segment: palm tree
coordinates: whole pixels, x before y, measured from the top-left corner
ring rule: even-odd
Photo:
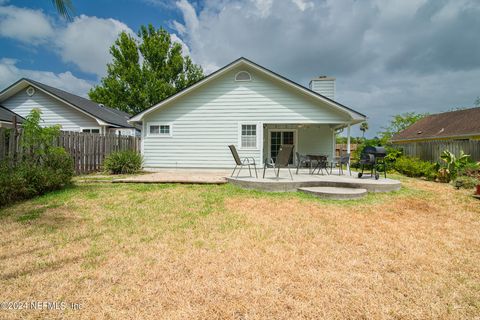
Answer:
[[[59,14],[63,17],[69,21],[72,21],[72,15],[74,11],[74,7],[72,1],[73,0],[51,0],[53,5],[56,9]]]
[[[365,134],[365,133],[369,128],[369,126],[367,122],[363,122],[360,127],[360,129],[362,132],[362,138],[364,138]]]

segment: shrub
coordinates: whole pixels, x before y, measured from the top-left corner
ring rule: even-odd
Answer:
[[[104,170],[111,174],[130,174],[138,172],[141,169],[143,162],[142,156],[138,153],[133,151],[119,151],[111,154],[105,159],[104,164]]]
[[[473,177],[479,179],[480,179],[480,163],[470,162],[466,164],[465,165],[465,166],[458,171],[458,176],[462,176]]]
[[[69,154],[62,148],[56,147],[53,144],[54,139],[60,132],[58,126],[42,128],[39,124],[41,120],[39,110],[34,109],[22,124],[23,130],[21,145],[27,150],[33,150],[33,153],[24,153],[22,158],[14,165],[8,159],[0,164],[0,207],[12,202],[33,197],[54,190],[58,189],[70,183],[74,173],[73,166],[73,160]]]
[[[454,186],[458,188],[468,189],[472,189],[476,187],[476,185],[480,184],[480,180],[474,177],[464,176],[459,176],[461,177],[457,177],[454,181]]]
[[[45,156],[45,161],[41,163],[37,163],[30,161],[25,161],[13,167],[9,165],[7,160],[0,165],[0,207],[16,201],[30,198],[51,191],[59,189],[70,183],[73,175],[73,161],[69,155],[62,149],[54,154],[49,154]]]
[[[425,177],[429,179],[435,179],[437,171],[437,164],[432,163],[425,161],[420,160],[416,158],[412,158],[404,156],[397,158],[393,165],[396,171],[407,176],[412,177]]]
[[[67,154],[65,150],[61,148],[56,148],[54,152],[48,153],[40,164],[34,165],[27,162],[19,168],[26,174],[27,183],[33,188],[35,194],[41,194],[58,189],[70,183],[74,173],[73,166],[73,160],[69,154]]]
[[[24,175],[18,170],[14,170],[10,167],[6,161],[0,164],[0,207],[12,202],[29,196],[29,189],[26,182]]]
[[[454,180],[457,176],[458,172],[462,170],[470,163],[472,163],[470,156],[465,154],[462,150],[457,158],[452,152],[445,149],[440,157],[444,165],[442,169],[443,175],[445,182],[449,182],[450,180]]]
[[[386,147],[387,154],[385,158],[385,161],[392,167],[398,158],[402,157],[403,152],[397,149],[392,148],[390,147]]]

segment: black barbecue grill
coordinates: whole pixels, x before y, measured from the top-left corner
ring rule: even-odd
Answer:
[[[382,147],[366,146],[363,151],[360,158],[361,172],[357,174],[360,179],[364,175],[364,171],[365,167],[371,167],[371,173],[369,174],[377,180],[379,179],[378,169],[380,166],[383,170],[386,179],[386,164],[385,160],[386,152],[385,148]]]

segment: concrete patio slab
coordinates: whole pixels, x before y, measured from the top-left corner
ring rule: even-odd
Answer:
[[[116,179],[111,182],[116,183],[173,183],[196,184],[224,184],[228,182],[225,177],[229,175],[231,171],[223,170],[199,169],[159,169],[154,172],[126,178]]]
[[[147,173],[140,175],[116,179],[111,182],[116,183],[173,183],[196,184],[224,184],[229,182],[242,188],[276,192],[292,192],[297,191],[301,188],[324,187],[347,188],[364,189],[368,192],[389,192],[401,189],[401,183],[397,180],[381,178],[378,180],[368,177],[357,178],[356,173],[352,172],[352,176],[346,175],[339,175],[335,171],[330,175],[309,174],[307,170],[301,170],[297,176],[293,171],[293,180],[291,180],[288,170],[282,170],[279,179],[273,176],[273,170],[268,171],[266,177],[262,178],[262,171],[258,170],[258,178],[248,176],[248,171],[244,172],[238,177],[230,177],[231,171],[223,169],[157,169],[155,172]]]
[[[352,171],[352,176],[346,175],[338,175],[335,171],[330,175],[321,175],[317,174],[311,175],[306,172],[301,172],[297,175],[293,173],[293,181],[289,175],[288,170],[282,169],[279,179],[273,176],[272,169],[265,178],[237,177],[227,177],[227,180],[231,183],[247,189],[253,189],[265,191],[280,192],[292,192],[296,191],[300,188],[311,187],[327,187],[356,188],[365,189],[369,192],[387,192],[399,190],[402,184],[397,180],[381,178],[376,180],[368,176],[360,178],[357,177],[357,173]]]
[[[367,190],[358,188],[350,188],[328,187],[307,187],[305,188],[299,188],[298,191],[305,193],[310,194],[323,199],[340,200],[345,200],[358,199],[363,197],[367,195]]]

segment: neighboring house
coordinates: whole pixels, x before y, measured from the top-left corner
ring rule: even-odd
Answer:
[[[14,125],[14,119],[19,124],[23,123],[24,118],[4,107],[0,105],[0,128],[12,128]]]
[[[392,137],[391,141],[396,144],[405,144],[414,142],[418,142],[446,140],[480,140],[480,107],[468,109],[448,112],[426,116],[415,123],[406,129],[397,134]]]
[[[311,81],[310,87],[326,88],[330,98],[304,87],[244,58],[240,58],[215,72],[198,82],[131,118],[129,122],[142,124],[142,150],[145,168],[168,167],[182,167],[223,168],[232,167],[233,159],[227,146],[231,144],[235,144],[241,157],[253,157],[259,165],[270,157],[274,158],[281,144],[295,144],[295,150],[303,154],[316,154],[328,155],[330,160],[335,153],[335,131],[346,127],[349,133],[351,125],[366,121],[366,116],[333,100],[334,90],[334,78],[318,78]],[[327,81],[322,85],[316,85],[318,81]]]
[[[125,135],[135,135],[140,131],[127,121],[131,117],[127,113],[98,104],[90,100],[44,84],[28,79],[22,78],[1,92],[0,93],[0,105],[22,117],[26,117],[34,108],[40,109],[42,113],[42,124],[46,126],[60,124],[63,131],[69,131],[88,132],[95,133],[120,132]]]

